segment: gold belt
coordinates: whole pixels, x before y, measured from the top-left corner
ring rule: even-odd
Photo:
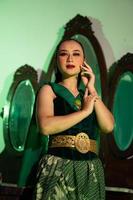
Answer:
[[[89,138],[89,137],[86,133],[82,132],[80,134],[79,132],[76,136],[70,135],[62,135],[54,136],[54,138],[53,138],[51,143],[50,148],[57,147],[73,147],[77,149],[80,153],[86,153],[90,151],[91,152],[97,153],[96,145],[96,141]]]

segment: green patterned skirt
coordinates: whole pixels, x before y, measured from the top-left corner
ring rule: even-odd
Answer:
[[[105,200],[105,191],[104,176],[102,164],[99,158],[94,158],[90,160],[77,160],[63,159],[57,156],[51,155],[46,155],[41,159],[37,176],[37,183],[34,195],[34,199],[39,200]]]

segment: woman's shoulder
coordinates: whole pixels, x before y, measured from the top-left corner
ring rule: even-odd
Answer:
[[[43,85],[40,89],[39,94],[46,95],[46,94],[51,96],[51,94],[54,98],[55,94],[52,88],[51,84],[48,83],[48,84]]]

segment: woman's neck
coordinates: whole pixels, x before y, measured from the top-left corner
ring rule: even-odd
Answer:
[[[74,96],[77,96],[79,92],[78,89],[77,82],[77,78],[73,77],[68,77],[70,78],[64,79],[58,84],[60,84],[64,86],[73,93]]]

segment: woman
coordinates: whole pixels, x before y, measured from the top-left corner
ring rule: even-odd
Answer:
[[[105,200],[105,190],[103,170],[100,159],[98,158],[97,151],[98,153],[97,140],[99,135],[97,130],[99,129],[104,133],[108,133],[112,131],[114,126],[114,119],[111,113],[107,108],[99,97],[95,88],[95,76],[90,66],[85,61],[84,50],[81,44],[77,40],[69,39],[61,42],[57,49],[57,60],[58,72],[61,76],[60,82],[56,83],[51,83],[44,86],[41,89],[38,96],[37,107],[37,116],[40,132],[44,135],[49,137],[49,145],[47,155],[44,155],[40,162],[37,178],[36,193],[36,199],[49,200]],[[79,79],[82,79],[85,86],[85,91],[79,90],[78,85]]]

